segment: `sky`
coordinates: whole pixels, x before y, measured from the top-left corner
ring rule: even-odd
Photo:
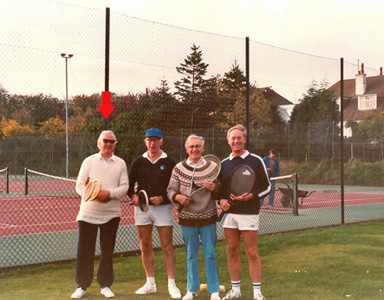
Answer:
[[[111,7],[112,21],[121,16],[119,33],[115,35],[112,27],[112,36],[116,36],[122,32],[126,16],[159,23],[151,40],[163,46],[156,47],[143,40],[143,45],[134,48],[133,41],[124,46],[123,36],[119,40],[120,53],[128,53],[124,58],[116,57],[111,66],[111,72],[117,72],[110,78],[113,92],[125,93],[129,90],[141,90],[154,87],[163,78],[174,82],[178,76],[174,68],[189,54],[192,42],[199,41],[213,70],[211,74],[227,72],[235,59],[244,70],[244,58],[241,50],[225,53],[224,48],[229,49],[231,44],[241,47],[244,37],[249,37],[253,43],[250,48],[267,45],[263,52],[276,51],[276,56],[265,56],[262,62],[251,66],[251,80],[262,86],[271,86],[278,92],[294,102],[302,95],[311,80],[327,80],[332,84],[337,81],[339,60],[342,56],[350,65],[349,77],[358,72],[358,64],[365,63],[365,69],[370,76],[378,75],[379,68],[384,65],[384,25],[384,1],[380,0],[221,0],[0,0],[0,52],[0,84],[11,93],[48,93],[60,98],[65,97],[63,60],[57,53],[64,52],[75,52],[73,58],[68,60],[70,96],[102,91],[104,77],[95,70],[103,67],[104,33],[93,36],[90,32],[96,27],[102,31],[104,24],[102,18],[94,23],[88,20],[99,18],[93,15],[93,9],[102,16],[104,8]],[[171,35],[180,39],[180,56],[172,54],[176,61],[166,57],[164,52],[171,51],[168,45],[172,38],[163,31],[169,30]],[[71,29],[71,24],[82,21],[79,17],[67,12],[72,7],[81,12],[81,8],[85,8],[87,21]],[[320,71],[322,65],[321,58],[326,58],[326,64],[332,65],[332,72],[315,71],[321,73],[319,77],[309,72],[313,63]],[[191,37],[182,42],[178,28],[191,30]],[[153,46],[152,52],[162,52],[152,59],[143,49]],[[139,40],[144,22],[134,32],[137,36],[134,41]],[[158,66],[159,75],[152,81],[148,79]],[[308,76],[300,81],[291,79],[307,72]],[[290,74],[288,60],[294,63],[295,72]],[[208,48],[221,47],[220,52],[216,49],[218,60],[214,63],[215,51]],[[58,38],[70,34],[70,29],[75,40]],[[86,39],[98,40],[95,46],[89,44]],[[91,54],[92,49],[86,49],[88,44],[88,48],[97,47],[98,51]],[[80,31],[81,27],[89,29],[85,35]],[[271,65],[276,60],[282,69]],[[312,62],[305,62],[307,53]],[[295,54],[301,54],[300,59],[295,59]],[[203,38],[196,36],[200,31]],[[255,57],[262,57],[255,51]],[[227,54],[228,59],[220,61]],[[189,30],[180,31],[183,35]],[[92,86],[97,82],[97,87]]]
[[[384,64],[384,39],[382,38],[384,31],[382,24],[384,20],[384,2],[380,0],[324,0],[320,1],[310,0],[165,0],[57,0],[60,2],[78,4],[91,7],[109,7],[113,10],[135,17],[196,30],[237,37],[243,37],[247,36],[254,40],[279,47],[332,58],[338,58],[343,57],[347,60],[353,62],[358,60],[375,69]]]

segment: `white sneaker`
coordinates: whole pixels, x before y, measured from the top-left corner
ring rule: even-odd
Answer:
[[[101,294],[107,298],[111,298],[115,297],[115,294],[111,291],[109,287],[103,287],[105,288],[101,289]]]
[[[198,294],[197,292],[193,292],[187,291],[186,295],[181,299],[184,300],[192,300],[196,298],[197,298]]]
[[[168,286],[168,290],[170,295],[172,299],[180,299],[181,297],[181,293],[180,291],[175,284],[169,284]]]
[[[241,291],[236,291],[233,289],[232,289],[229,291],[228,292],[224,298],[221,299],[225,300],[236,299],[240,297],[241,297]]]
[[[155,293],[157,292],[156,285],[157,284],[151,284],[147,282],[147,283],[135,292],[135,294],[143,295],[146,294]]]
[[[86,293],[80,286],[79,288],[77,288],[75,292],[71,295],[71,298],[79,299],[83,297]]]
[[[221,300],[220,295],[219,297],[219,292],[215,292],[217,293],[212,293],[211,296],[210,300]]]
[[[252,299],[257,300],[265,300],[265,297],[260,293],[257,294],[253,296],[255,297]]]

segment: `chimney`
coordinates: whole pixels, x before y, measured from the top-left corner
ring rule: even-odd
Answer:
[[[380,76],[383,76],[383,69],[384,68],[380,67]]]
[[[358,74],[356,74],[355,85],[355,94],[357,95],[361,95],[365,94],[367,88],[366,79],[366,74],[364,74],[364,63],[362,63],[361,66],[361,72],[360,70]]]

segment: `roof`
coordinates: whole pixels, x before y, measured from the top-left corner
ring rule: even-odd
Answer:
[[[373,94],[384,95],[384,76],[375,76],[371,77],[367,77],[366,79],[367,87],[366,94]],[[355,96],[355,79],[348,79],[344,81],[343,91],[344,97],[351,97]],[[338,97],[340,94],[340,81],[339,81],[327,89],[334,91],[335,96]]]
[[[268,87],[263,87],[265,88],[258,88],[258,89],[266,99],[271,100],[274,104],[279,106],[286,105],[293,105],[293,103],[274,91],[272,88]]]
[[[343,93],[344,98],[343,101],[343,106],[344,110],[343,115],[344,120],[352,120],[356,121],[361,120],[366,113],[377,113],[381,112],[384,104],[384,76],[375,76],[366,78],[367,88],[365,95],[370,94],[377,94],[377,109],[371,110],[358,110],[358,98],[355,94],[355,79],[350,79],[344,80]],[[328,90],[334,91],[334,95],[339,98],[340,94],[340,81],[331,86]]]

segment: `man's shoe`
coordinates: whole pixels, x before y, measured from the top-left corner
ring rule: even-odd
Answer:
[[[236,291],[233,289],[232,289],[229,291],[228,292],[224,298],[222,298],[223,300],[226,299],[224,300],[236,299],[240,297],[241,297],[241,293],[240,291]]]
[[[85,290],[84,290],[80,287],[78,288],[77,288],[75,292],[71,295],[71,298],[79,299],[83,297],[86,293]]]
[[[115,294],[111,291],[109,287],[105,287],[101,289],[101,294],[107,298],[111,298],[115,297]]]
[[[257,300],[265,300],[265,297],[260,293],[253,296],[255,297],[252,299]]]
[[[180,291],[175,284],[169,284],[168,286],[168,290],[170,295],[172,299],[180,299],[181,297],[181,293]]]
[[[135,294],[142,295],[146,294],[155,293],[157,292],[156,285],[157,284],[151,284],[147,282],[147,283],[135,292]]]
[[[219,297],[219,292],[215,292],[217,293],[212,293],[211,296],[210,300],[221,300],[220,295]]]
[[[197,298],[198,294],[197,292],[193,292],[187,291],[186,295],[181,299],[184,300],[192,300],[196,298]]]

